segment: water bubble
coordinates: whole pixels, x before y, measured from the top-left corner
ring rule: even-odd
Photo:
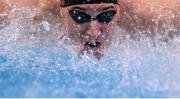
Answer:
[[[47,31],[50,31],[50,24],[46,21],[42,21],[43,28]]]

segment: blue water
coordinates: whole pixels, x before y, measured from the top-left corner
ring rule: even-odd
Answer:
[[[104,55],[100,60],[95,59],[92,55],[80,55],[65,43],[60,41],[58,42],[59,38],[55,37],[61,36],[62,30],[58,29],[59,25],[55,26],[49,21],[45,19],[39,23],[32,22],[32,19],[36,12],[29,11],[21,8],[13,7],[12,13],[9,15],[10,21],[8,25],[0,29],[0,97],[71,97],[136,97],[180,97],[180,75],[179,77],[180,69],[180,41],[178,37],[170,41],[166,44],[157,45],[146,39],[136,42],[131,40],[127,41],[117,42],[114,38],[115,42],[107,50]],[[124,33],[121,32],[114,36],[119,37]],[[13,18],[14,14],[16,14],[17,18]],[[129,34],[125,32],[124,34]]]
[[[140,48],[134,47],[130,47],[123,45],[119,47],[119,50],[114,50],[113,53],[119,52],[115,55],[107,54],[102,57],[101,60],[97,60],[90,55],[81,56],[63,49],[58,49],[54,46],[47,45],[49,46],[42,45],[34,46],[30,44],[16,43],[10,43],[12,44],[2,45],[1,43],[0,52],[0,97],[180,97],[178,93],[180,92],[180,76],[178,76],[180,71],[180,66],[179,47],[175,45],[171,47],[150,47],[152,48],[144,47]]]

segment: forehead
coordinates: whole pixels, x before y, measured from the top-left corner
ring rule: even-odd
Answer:
[[[67,8],[70,9],[74,9],[87,10],[99,11],[103,10],[112,9],[117,9],[117,5],[115,4],[83,4],[79,5],[74,5]]]

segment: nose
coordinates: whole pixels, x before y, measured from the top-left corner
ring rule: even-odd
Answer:
[[[96,21],[92,21],[89,26],[87,32],[87,34],[94,38],[98,38],[101,34],[101,25]]]

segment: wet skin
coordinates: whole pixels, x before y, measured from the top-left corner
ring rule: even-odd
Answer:
[[[75,45],[80,46],[80,52],[84,53],[84,52],[93,54],[98,60],[111,43],[112,37],[114,31],[114,27],[117,26],[117,22],[119,13],[119,6],[115,4],[85,4],[83,5],[75,5],[67,7],[61,8],[62,12],[64,24],[66,28],[68,35],[72,41]],[[113,19],[109,22],[105,23],[99,22],[99,20],[92,20],[87,22],[81,23],[76,22],[71,16],[68,11],[77,10],[87,14],[91,16],[91,18],[97,18],[97,16],[99,16],[104,12],[110,11],[114,11],[117,13],[111,18]]]
[[[111,37],[113,34],[114,26],[116,26],[117,18],[118,14],[120,16],[118,20],[118,25],[129,33],[130,30],[133,34],[135,29],[139,29],[143,31],[149,30],[153,31],[154,27],[156,30],[156,23],[152,21],[152,19],[156,19],[158,18],[160,24],[158,28],[158,29],[163,31],[165,29],[160,27],[164,25],[165,24],[170,24],[174,26],[175,28],[180,29],[180,18],[179,14],[180,10],[180,1],[178,0],[120,0],[119,5],[111,5],[115,8],[110,8],[110,10],[113,9],[117,10],[116,16],[113,18],[112,22],[111,22],[107,24],[100,24],[98,21],[94,20],[94,21],[82,24],[79,24],[74,21],[69,14],[69,10],[75,9],[72,7],[77,7],[77,5],[75,6],[71,6],[66,8],[60,7],[61,0],[0,0],[0,13],[6,12],[6,13],[10,12],[10,7],[7,6],[13,2],[14,2],[19,5],[32,8],[35,7],[38,9],[38,16],[42,17],[45,16],[49,18],[51,16],[46,16],[52,14],[46,14],[43,12],[51,13],[53,12],[52,16],[53,15],[57,18],[61,17],[60,12],[62,12],[63,19],[65,27],[66,27],[67,33],[73,42],[75,44],[81,48],[79,52],[89,52],[87,53],[93,52],[94,55],[98,58],[102,57],[101,56],[110,44],[112,40],[111,41]],[[83,8],[85,9],[85,13],[89,14],[92,18],[95,18],[103,11],[99,10],[100,6],[98,4],[95,6],[92,5],[88,7],[84,5],[78,5],[78,7]],[[109,5],[100,4],[103,5],[100,7],[106,7],[111,6]],[[7,18],[1,17],[0,16],[0,20],[3,20]],[[96,47],[94,48],[95,45],[100,46],[99,48]],[[152,31],[151,35],[154,35]],[[93,45],[92,42],[96,42]],[[90,42],[89,44],[86,42]],[[173,15],[174,17],[171,16]]]

